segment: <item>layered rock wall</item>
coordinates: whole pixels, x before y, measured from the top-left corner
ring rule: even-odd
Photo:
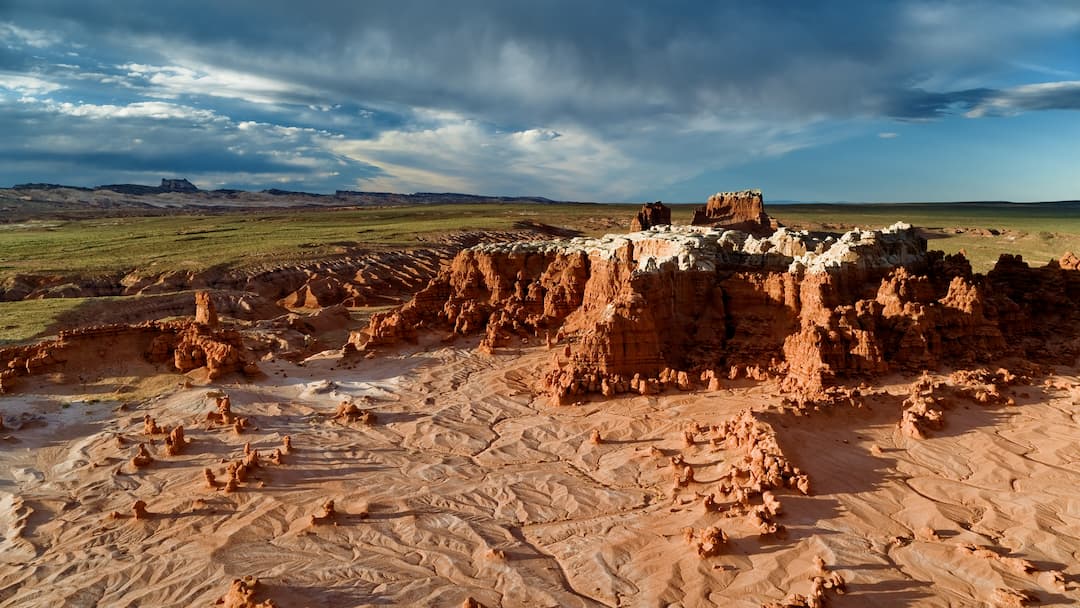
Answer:
[[[161,365],[182,373],[205,367],[208,378],[213,379],[232,372],[258,373],[258,369],[244,346],[241,334],[232,330],[214,329],[202,324],[184,321],[95,326],[60,332],[59,338],[28,345],[0,348],[0,393],[13,389],[20,378],[42,374],[70,372],[77,373],[111,363],[117,365],[133,359]]]
[[[973,275],[965,259],[927,251],[926,242],[909,226],[898,224],[886,229],[820,237],[781,228],[767,237],[709,227],[662,227],[632,234],[553,242],[479,246],[463,252],[408,304],[397,310],[374,316],[368,328],[351,336],[351,349],[415,339],[418,331],[435,328],[453,335],[481,334],[481,349],[490,350],[511,343],[515,338],[546,337],[558,345],[544,384],[561,400],[582,392],[649,391],[666,383],[677,384],[680,370],[689,378],[777,375],[791,391],[818,392],[838,378],[984,361],[1007,355],[1075,357],[1080,273],[1054,265],[1035,269],[1006,256],[988,276]]]

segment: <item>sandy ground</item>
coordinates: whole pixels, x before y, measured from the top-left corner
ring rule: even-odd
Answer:
[[[1017,406],[957,405],[946,411],[946,427],[922,441],[901,435],[895,426],[910,379],[889,377],[863,410],[845,407],[804,415],[777,411],[773,385],[742,383],[717,391],[615,399],[556,408],[530,390],[549,352],[538,348],[485,357],[464,342],[345,364],[329,353],[301,364],[264,363],[267,379],[254,384],[177,385],[177,376],[152,377],[128,395],[123,410],[115,392],[89,397],[87,386],[40,383],[0,399],[0,412],[24,428],[0,432],[0,606],[211,606],[235,577],[255,574],[278,606],[458,606],[470,596],[489,606],[754,606],[808,590],[818,557],[847,580],[848,594],[828,597],[828,606],[1004,606],[1001,588],[1027,592],[1042,606],[1080,603],[1080,393],[1076,369],[1062,369],[1044,384],[1014,388]],[[714,425],[749,408],[774,429],[786,456],[812,477],[811,496],[780,492],[786,537],[762,539],[745,519],[704,512],[699,498],[731,465],[734,454],[702,442],[686,448],[682,432],[690,421]],[[235,494],[207,488],[201,471],[208,466],[224,480],[224,459],[238,459],[246,442],[266,456],[289,434],[296,449],[279,465],[266,464]],[[161,425],[183,424],[191,442],[183,455],[166,457],[160,435],[150,447],[158,462],[138,471],[129,464],[147,412]],[[235,413],[250,417],[255,428],[241,435],[203,422],[217,390],[228,392]],[[719,525],[731,538],[722,555],[702,560],[684,538],[683,528]],[[330,416],[348,398],[377,414],[375,425],[343,424]],[[675,490],[667,457],[681,452],[700,482]],[[1029,561],[1036,571],[1025,574],[1005,561],[961,549],[966,543]],[[336,501],[337,525],[312,526],[309,519],[328,498]],[[128,513],[137,498],[147,502],[150,520],[110,519],[112,510]],[[588,439],[595,428],[604,439],[598,446]]]

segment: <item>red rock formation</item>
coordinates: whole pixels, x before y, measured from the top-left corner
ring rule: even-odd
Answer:
[[[139,520],[144,520],[149,518],[151,514],[146,509],[146,503],[141,500],[136,500],[132,507],[132,511],[134,519]]]
[[[915,372],[944,364],[969,366],[1009,354],[1035,359],[1071,361],[1080,351],[1080,273],[1055,264],[1035,269],[1006,255],[987,276],[975,275],[964,258],[926,251],[926,241],[908,226],[899,224],[883,231],[853,231],[840,237],[822,238],[781,229],[765,239],[736,232],[684,227],[554,243],[486,246],[464,251],[405,307],[373,317],[367,329],[351,336],[351,348],[368,348],[416,337],[418,331],[437,330],[455,335],[480,334],[482,349],[492,353],[514,336],[554,335],[563,348],[552,350],[551,367],[539,382],[557,404],[574,402],[584,393],[653,393],[670,388],[691,389],[697,377],[714,389],[719,387],[719,370],[730,370],[729,377],[781,377],[800,402],[819,400],[855,400],[854,393],[829,388],[839,380],[896,371]]]
[[[182,425],[175,426],[166,438],[166,453],[171,456],[179,455],[189,442],[184,435],[184,429]]]
[[[327,500],[323,506],[321,515],[312,515],[310,521],[312,526],[318,525],[331,524],[335,523],[335,520],[337,515],[333,500]]]
[[[235,417],[231,410],[231,399],[227,396],[221,396],[216,398],[217,412],[208,412],[206,415],[206,420],[211,423],[230,425],[234,423]]]
[[[130,325],[123,324],[88,327],[60,332],[59,338],[23,346],[0,348],[0,381],[6,389],[16,377],[99,367],[121,362],[126,358],[157,364],[166,364],[183,373],[204,366],[212,379],[237,370],[247,375],[258,374],[258,367],[250,360],[241,335],[238,331],[214,329],[188,321],[157,321]]]
[[[671,225],[671,209],[659,201],[652,203],[646,203],[631,222],[630,227],[631,232],[646,230],[654,226],[665,225]]]
[[[376,416],[372,411],[359,409],[354,403],[347,401],[342,401],[339,405],[335,414],[334,419],[344,420],[346,423],[357,422],[367,425],[375,424]]]
[[[899,428],[907,435],[913,438],[920,439],[925,438],[928,431],[941,429],[943,425],[943,414],[940,408],[943,398],[934,394],[940,388],[940,384],[932,382],[928,375],[924,374],[920,380],[912,384],[909,396],[902,404],[903,409],[901,420],[898,424]]]
[[[145,414],[143,419],[144,427],[144,433],[148,435],[164,434],[168,431],[157,425],[153,417],[148,414]]]
[[[195,315],[195,323],[201,325],[211,328],[216,328],[219,322],[215,306],[211,298],[211,293],[204,291],[198,291],[195,295],[196,312]]]
[[[139,443],[136,454],[130,461],[133,467],[137,469],[149,466],[154,462],[154,460],[143,443]]]
[[[204,478],[206,482],[207,487],[211,489],[215,489],[219,486],[215,476],[213,472],[210,468],[204,468]]]
[[[697,545],[697,552],[700,558],[706,558],[713,557],[720,554],[724,545],[726,545],[728,538],[726,534],[718,527],[712,526],[702,531],[700,540]]]
[[[704,209],[696,210],[692,221],[692,225],[712,225],[721,229],[737,230],[756,235],[771,234],[779,225],[765,213],[762,192],[758,190],[745,190],[736,192],[720,192],[710,196]]]
[[[258,580],[250,575],[241,579],[234,579],[227,594],[215,602],[223,608],[275,608],[274,602],[268,599],[258,603],[256,598],[261,592]]]

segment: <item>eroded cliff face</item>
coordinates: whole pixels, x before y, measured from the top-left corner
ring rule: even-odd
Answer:
[[[987,276],[973,275],[965,258],[927,251],[926,242],[909,226],[898,224],[885,229],[822,237],[780,229],[767,237],[709,227],[664,227],[605,238],[479,246],[463,252],[408,304],[397,310],[374,316],[366,331],[353,334],[350,348],[364,348],[416,338],[418,331],[437,329],[453,335],[483,334],[480,347],[489,351],[519,339],[545,339],[553,349],[551,368],[544,374],[543,385],[560,403],[583,393],[647,392],[727,376],[782,377],[786,389],[804,395],[818,394],[838,379],[989,361],[1011,354],[1035,358],[1075,358],[1080,273],[1055,264],[1037,269],[1006,255]]]
[[[0,393],[10,391],[23,377],[54,373],[76,376],[88,370],[99,368],[107,363],[123,366],[132,361],[143,361],[182,373],[205,367],[207,379],[215,379],[231,372],[242,372],[247,375],[259,374],[259,370],[244,343],[243,337],[238,331],[210,327],[203,323],[187,321],[157,321],[134,324],[118,324],[88,327],[60,332],[59,338],[28,345],[0,348]]]

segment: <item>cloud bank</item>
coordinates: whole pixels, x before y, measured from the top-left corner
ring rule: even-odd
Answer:
[[[855,1],[789,2],[497,2],[243,2],[111,2],[107,6],[66,0],[0,1],[0,77],[1,183],[29,180],[96,183],[184,174],[203,186],[285,187],[314,189],[457,190],[595,200],[629,200],[691,182],[699,175],[858,136],[895,133],[887,124],[923,124],[955,120],[994,120],[1027,112],[1080,110],[1080,84],[1070,46],[1080,32],[1080,6],[1073,2]]]

